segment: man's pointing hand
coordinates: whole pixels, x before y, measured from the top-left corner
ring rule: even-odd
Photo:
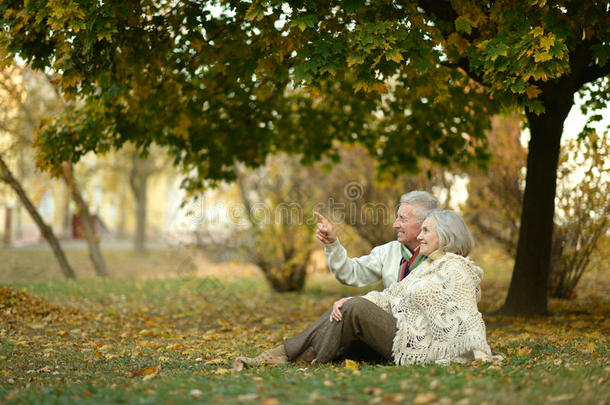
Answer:
[[[325,244],[329,244],[334,242],[338,239],[332,225],[323,215],[318,212],[314,211],[314,214],[319,221],[317,225],[317,230],[315,235],[318,240]]]

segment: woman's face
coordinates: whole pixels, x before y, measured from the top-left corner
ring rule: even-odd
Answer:
[[[420,253],[426,256],[428,256],[433,252],[439,248],[439,241],[438,234],[436,230],[436,220],[431,217],[425,219],[422,225],[421,231],[417,238],[420,244]]]

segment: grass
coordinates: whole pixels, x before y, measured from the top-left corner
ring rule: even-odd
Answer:
[[[106,257],[114,278],[98,279],[19,281],[4,281],[0,301],[0,403],[210,403],[298,404],[321,403],[416,403],[420,404],[543,403],[607,404],[610,397],[609,331],[607,289],[587,289],[575,301],[551,301],[554,316],[523,319],[487,316],[488,338],[493,351],[507,358],[502,364],[396,367],[390,364],[360,364],[356,371],[341,363],[301,369],[293,366],[254,369],[235,374],[229,366],[236,355],[253,355],[271,347],[309,324],[340,296],[360,294],[366,290],[341,286],[326,274],[313,273],[303,294],[278,294],[271,291],[259,274],[240,264],[213,264],[191,252],[172,252],[160,252],[141,260],[123,251]],[[482,310],[494,309],[502,301],[508,278],[504,267],[482,266],[489,270],[483,289]],[[186,256],[194,263],[190,271],[161,278],[161,269],[171,269]],[[477,260],[498,263],[496,257],[481,255]],[[142,270],[120,270],[137,262]],[[32,267],[44,265],[31,258]]]

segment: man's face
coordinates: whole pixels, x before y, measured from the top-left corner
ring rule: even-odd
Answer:
[[[413,214],[413,209],[416,208],[412,205],[402,203],[397,210],[396,219],[394,222],[393,227],[397,232],[397,241],[398,241],[408,247],[409,249],[414,250],[419,244],[417,237],[421,231],[421,225]]]

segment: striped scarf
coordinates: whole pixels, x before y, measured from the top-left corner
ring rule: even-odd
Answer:
[[[425,259],[425,255],[420,255],[418,246],[412,253],[405,245],[401,245],[402,249],[402,256],[399,267],[399,276],[398,281],[402,280]]]

